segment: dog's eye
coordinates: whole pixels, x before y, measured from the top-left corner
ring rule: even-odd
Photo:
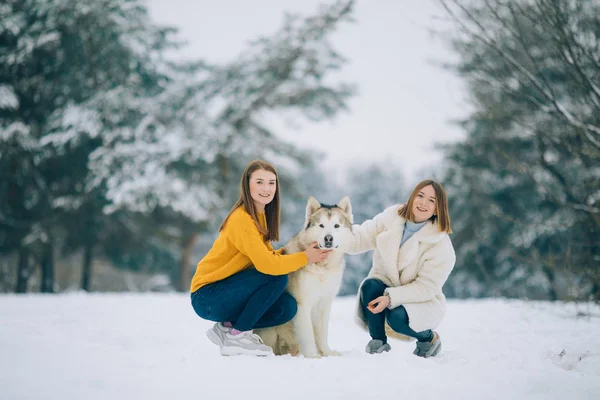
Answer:
[[[318,225],[322,228],[324,228],[324,224],[322,224]]]
[[[334,228],[338,228],[341,226],[339,224],[335,224],[334,227]]]

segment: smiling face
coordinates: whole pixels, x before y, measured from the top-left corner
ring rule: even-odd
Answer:
[[[436,196],[435,191],[432,185],[428,185],[419,190],[413,201],[412,210],[416,224],[422,222],[429,220],[432,216],[437,214]]]
[[[276,192],[277,185],[276,184],[276,175],[272,172],[262,169],[260,169],[253,172],[250,176],[249,183],[250,193],[253,201],[258,212],[264,212],[265,206],[272,201]]]

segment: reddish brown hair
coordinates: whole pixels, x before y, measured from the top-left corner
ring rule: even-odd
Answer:
[[[266,161],[262,160],[254,160],[249,163],[243,173],[240,182],[240,196],[219,228],[219,232],[223,229],[228,219],[235,210],[243,206],[248,213],[252,218],[257,228],[264,236],[265,240],[272,241],[279,241],[280,213],[280,189],[278,176],[274,166]],[[267,230],[263,228],[258,220],[257,211],[250,192],[250,178],[253,172],[258,170],[264,170],[274,173],[276,177],[276,189],[273,200],[265,206],[265,214],[267,225]]]
[[[446,192],[441,184],[432,180],[424,180],[417,184],[410,196],[407,203],[399,209],[398,214],[403,218],[412,222],[415,222],[413,211],[413,204],[415,199],[421,190],[425,187],[431,185],[435,191],[436,201],[435,200],[436,210],[430,220],[434,223],[437,221],[438,227],[441,232],[452,233],[450,222],[450,218],[448,210],[448,204]]]

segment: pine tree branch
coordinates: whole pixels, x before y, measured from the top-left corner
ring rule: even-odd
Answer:
[[[542,84],[529,70],[507,53],[499,46],[496,40],[485,34],[485,27],[457,0],[452,1],[463,11],[470,21],[477,25],[481,33],[477,33],[465,24],[448,5],[446,0],[438,0],[461,29],[475,39],[480,41],[495,51],[506,61],[515,68],[532,84],[537,88],[540,92],[553,106],[553,107],[564,120],[571,125],[582,130],[586,138],[596,147],[600,149],[600,127],[590,124],[581,121],[569,112],[553,94],[551,89]],[[599,135],[599,140],[594,136]]]
[[[600,89],[591,81],[590,77],[586,74],[578,61],[578,56],[575,52],[574,46],[577,46],[579,51],[583,53],[587,53],[579,44],[575,38],[574,32],[570,29],[568,22],[556,3],[552,2],[546,2],[542,1],[536,1],[540,10],[540,18],[544,19],[548,19],[553,32],[558,32],[555,38],[555,42],[560,49],[559,53],[564,62],[573,67],[580,79],[580,81],[591,93],[590,99],[594,105],[596,109],[600,110]],[[547,10],[542,8],[545,4],[548,10],[553,12],[543,12]],[[566,51],[567,55],[563,52]]]

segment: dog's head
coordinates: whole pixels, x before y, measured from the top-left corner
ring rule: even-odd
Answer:
[[[313,196],[308,199],[306,210],[305,227],[306,234],[311,241],[317,241],[320,248],[341,251],[345,251],[348,242],[351,234],[351,230],[353,219],[350,199],[346,196],[341,199],[336,205],[327,205],[319,203]]]

